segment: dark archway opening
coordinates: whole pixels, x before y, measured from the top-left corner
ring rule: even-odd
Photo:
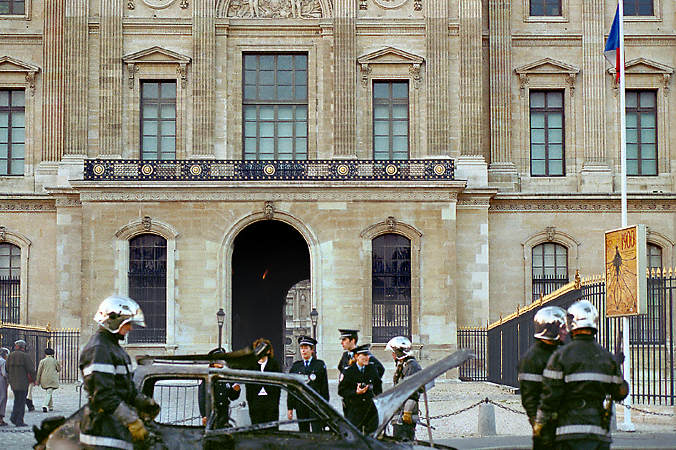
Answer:
[[[272,342],[276,357],[280,363],[284,363],[285,306],[286,296],[290,288],[299,281],[310,278],[310,260],[308,244],[297,230],[285,223],[272,220],[255,222],[241,231],[235,238],[232,259],[232,333],[233,349],[238,349],[250,344],[259,337],[265,337]]]

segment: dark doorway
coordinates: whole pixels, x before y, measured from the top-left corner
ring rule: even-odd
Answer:
[[[285,302],[287,293],[292,286],[298,282],[310,278],[310,261],[308,245],[299,232],[289,225],[279,221],[267,220],[251,224],[239,233],[235,239],[232,260],[232,331],[233,349],[238,349],[251,344],[257,337],[265,337],[272,342],[276,357],[280,363],[284,364]]]

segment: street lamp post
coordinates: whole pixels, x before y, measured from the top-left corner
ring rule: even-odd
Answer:
[[[318,316],[319,316],[318,312],[316,308],[312,308],[311,312],[310,313],[310,317],[312,325],[313,332],[312,336],[316,341],[317,334],[317,330]],[[317,357],[317,353],[316,344],[315,345],[315,357]]]
[[[216,313],[219,330],[218,341],[218,349],[221,350],[222,348],[222,330],[225,318],[225,313],[223,309],[219,308],[218,312]]]

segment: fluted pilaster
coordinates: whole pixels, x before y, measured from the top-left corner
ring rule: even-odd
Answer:
[[[583,91],[584,149],[585,165],[607,165],[604,139],[605,127],[604,115],[606,106],[605,102],[604,77],[605,62],[603,57],[604,41],[604,0],[585,0],[583,4],[583,16],[582,21],[583,29],[582,44],[583,50],[582,73],[583,80],[582,87]]]
[[[481,0],[460,0],[460,40],[461,44],[460,87],[461,133],[460,154],[468,155],[482,155],[481,134],[482,108],[482,25],[481,21],[482,7]]]
[[[428,136],[427,149],[428,155],[446,155],[450,152],[448,148],[449,86],[449,69],[448,4],[448,0],[431,0],[428,4],[426,22],[426,46],[427,62],[426,60],[428,106],[427,110]]]
[[[215,9],[213,0],[193,0],[193,75],[192,79],[193,85],[192,91],[193,97],[193,127],[192,154],[199,156],[214,156],[214,140],[215,74]]]
[[[63,133],[63,101],[64,97],[63,72],[64,16],[64,0],[53,0],[44,3],[43,58],[43,82],[42,161],[59,161],[63,153],[64,138]]]
[[[334,155],[338,157],[356,157],[356,109],[357,75],[356,64],[357,54],[356,31],[356,12],[357,8],[355,0],[337,0],[335,9],[334,30],[334,68],[335,78],[334,93],[335,97],[334,104],[335,111],[334,132]]]
[[[99,142],[100,148],[99,153],[103,155],[122,155],[122,98],[123,78],[122,69],[123,43],[122,24],[124,0],[101,0],[100,9],[99,58],[99,107],[100,111],[99,128]]]
[[[511,80],[513,76],[511,56],[511,0],[489,0],[490,46],[489,45],[490,83],[491,162],[491,164],[512,163],[510,122],[511,116]]]
[[[64,37],[65,57],[64,65],[65,69],[64,78],[65,82],[64,129],[64,154],[87,155],[87,140],[88,128],[87,124],[88,108],[84,107],[87,103],[88,67],[88,2],[80,0],[66,0],[65,7]]]

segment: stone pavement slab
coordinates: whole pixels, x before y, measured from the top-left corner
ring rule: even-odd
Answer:
[[[460,449],[531,449],[531,436],[520,436],[502,435],[502,436],[444,439],[437,441],[441,444],[448,445]],[[619,432],[613,434],[613,441],[611,449],[676,449],[676,433],[631,433]]]

